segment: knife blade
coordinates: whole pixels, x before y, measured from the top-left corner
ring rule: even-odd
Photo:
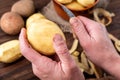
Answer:
[[[60,5],[62,8],[66,13],[69,17],[69,18],[76,17],[73,13],[72,11],[71,11],[65,6],[61,4]],[[73,33],[73,37],[76,41],[77,39],[77,37],[74,32],[71,33]]]
[[[66,13],[69,17],[70,18],[75,17],[75,16],[72,11],[71,11],[65,6],[61,4],[60,5],[61,7]]]

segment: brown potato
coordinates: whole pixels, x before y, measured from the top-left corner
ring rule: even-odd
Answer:
[[[21,16],[16,13],[12,12],[7,12],[2,15],[0,25],[1,23],[1,29],[6,33],[11,35],[15,35],[19,33],[22,27],[24,27],[24,21]]]
[[[12,6],[11,11],[14,12],[15,12],[23,16],[23,17],[27,17],[34,13],[35,9],[34,3],[33,0],[21,0],[17,2]]]

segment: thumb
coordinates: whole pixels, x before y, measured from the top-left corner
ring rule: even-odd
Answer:
[[[57,33],[53,39],[53,42],[54,48],[59,58],[63,65],[64,64],[68,64],[72,62],[73,61],[71,57],[68,49],[65,41],[62,37],[62,36],[58,34]]]
[[[73,30],[77,37],[79,38],[80,42],[85,42],[83,41],[87,38],[89,38],[89,34],[86,27],[82,21],[77,17],[74,17],[70,19],[70,23]]]

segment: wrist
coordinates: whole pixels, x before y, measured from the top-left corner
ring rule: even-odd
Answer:
[[[115,55],[110,55],[112,56],[108,57],[108,60],[107,58],[105,62],[103,62],[103,64],[101,66],[104,70],[115,77],[120,79],[119,72],[120,74],[120,69],[119,71],[120,65],[120,58],[119,54],[113,54]],[[116,53],[117,53],[117,52],[116,51]]]
[[[116,53],[112,53],[111,55],[110,54],[107,57],[105,56],[106,57],[101,65],[102,68],[104,69],[105,68],[106,69],[106,68],[108,69],[114,66],[113,65],[117,65],[120,60],[120,57],[119,54],[116,52]],[[116,53],[117,53],[117,54]]]

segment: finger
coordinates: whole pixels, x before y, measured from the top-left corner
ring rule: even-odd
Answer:
[[[107,31],[104,25],[102,24],[87,18],[82,16],[78,16],[78,17],[86,27],[87,30],[91,38],[95,38],[93,39],[98,38],[99,40],[99,36],[97,36],[105,33],[107,33]]]
[[[20,47],[22,55],[28,59],[29,61],[33,62],[37,61],[35,60],[38,59],[40,54],[39,54],[35,51],[34,51],[30,45],[27,40],[26,29],[23,28],[21,31],[20,36],[19,34]]]
[[[99,23],[88,18],[82,16],[78,16],[78,17],[81,21],[83,23],[87,26],[92,26],[97,24],[95,23]],[[92,24],[91,25],[91,23],[92,23]]]
[[[37,65],[32,64],[32,69],[34,74],[37,76],[39,75],[39,73],[38,75],[39,71],[36,66]]]
[[[37,65],[32,64],[32,69],[34,74],[39,78],[41,78],[42,74],[41,75],[41,71],[39,71],[39,69],[35,66]]]
[[[27,50],[25,48],[29,48],[31,47],[28,42],[27,40],[26,29],[24,28],[22,28],[19,36],[20,46],[21,51]],[[24,48],[22,47],[26,47]]]
[[[93,36],[97,34],[95,33],[98,33],[100,31],[106,31],[104,29],[104,25],[101,24],[97,22],[82,16],[78,16],[78,17],[85,26],[90,36]]]
[[[58,34],[57,33],[53,39],[53,44],[56,52],[60,60],[63,64],[66,64],[71,63],[72,59],[68,50],[67,46],[65,42],[65,40],[63,40],[62,36]]]
[[[82,22],[81,22],[79,18],[75,17],[74,17],[70,19],[70,23],[72,26],[72,28],[74,32],[77,36],[79,40],[81,43],[88,38],[89,38],[89,34],[86,28]]]
[[[49,62],[50,61],[51,63],[51,59],[47,58],[48,57],[43,56],[32,48],[28,42],[27,39],[26,30],[23,28],[21,31],[19,38],[20,42],[20,47],[22,55],[26,58],[31,62],[36,65],[41,64],[44,66],[43,62],[45,62],[42,60],[46,60],[44,61]]]

